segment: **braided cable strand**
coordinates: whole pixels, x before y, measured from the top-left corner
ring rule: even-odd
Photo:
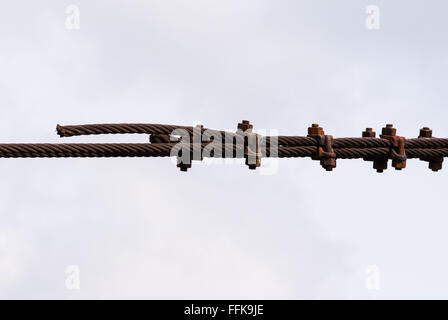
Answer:
[[[169,157],[172,144],[129,144],[121,143],[119,144],[0,144],[0,158],[66,158],[70,157],[74,158],[81,157]]]
[[[87,143],[83,144],[0,144],[0,158],[86,158],[109,157],[169,157],[173,154],[179,153],[186,146],[181,143],[160,143],[150,144],[124,143],[92,144]],[[220,152],[217,153],[211,152],[209,157],[221,157],[240,158],[244,157],[243,146],[231,145],[222,145]],[[201,145],[192,144],[186,145],[192,153],[198,150],[203,151],[207,147],[212,147],[212,143],[204,143]]]
[[[316,140],[312,138],[308,137],[296,136],[276,136],[272,137],[270,136],[266,136],[268,137],[264,137],[264,142],[266,146],[270,146],[271,142],[271,140],[277,139],[278,143],[278,145],[283,146],[293,146],[298,147],[311,146],[315,146],[316,144]]]
[[[57,125],[56,130],[60,137],[68,137],[86,135],[113,134],[165,134],[170,135],[175,129],[182,129],[193,133],[193,127],[172,125],[154,124],[91,124],[89,125],[75,125],[65,126]]]
[[[439,138],[421,139],[415,138],[417,139],[406,139],[406,147],[411,148],[431,148],[429,149],[438,148],[448,148],[448,139],[446,138]]]
[[[113,134],[152,134],[171,135],[173,131],[179,129],[184,130],[191,135],[193,134],[194,127],[190,126],[171,125],[159,124],[99,124],[77,125],[72,125],[62,126],[58,124],[56,128],[57,134],[61,137],[68,137],[88,135]],[[205,128],[201,128],[201,133],[207,131],[208,134],[234,137],[236,133],[225,131],[223,131]]]
[[[418,149],[406,149],[406,154],[408,158],[425,158],[448,157],[448,148],[430,149],[416,148]]]
[[[107,144],[86,144],[0,144],[0,158],[48,158],[107,157],[169,157],[172,151],[176,153],[176,148],[181,148],[181,143],[136,144],[123,143],[115,144],[111,143]],[[335,149],[336,157],[342,159],[371,158],[388,156],[390,149],[383,147],[381,148],[343,148]],[[286,147],[280,146],[278,149],[277,157],[282,158],[287,158],[310,157],[315,154],[315,147],[311,146],[299,147]],[[418,148],[406,149],[407,158],[442,157],[448,157],[448,148],[430,149]],[[225,145],[219,154],[213,154],[210,156],[219,157],[245,157],[241,152],[239,156],[235,155],[237,150],[244,150],[234,145],[229,146]],[[262,153],[263,157],[272,157],[269,149]],[[205,143],[200,147],[202,151],[209,144]],[[198,148],[193,145],[192,152]]]
[[[389,140],[378,138],[355,138],[350,137],[346,138],[333,138],[333,148],[359,148],[390,147],[391,145]],[[268,136],[264,138],[268,147],[271,140],[275,138],[278,139],[278,144],[282,146],[294,146],[298,147],[303,146],[310,146],[316,144],[315,139],[303,136],[278,136],[276,137]],[[410,139],[406,139],[405,143],[408,148],[448,148],[448,138],[441,138],[421,139],[414,138]]]

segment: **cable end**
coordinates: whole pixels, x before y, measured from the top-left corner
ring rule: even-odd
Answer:
[[[65,132],[63,126],[62,126],[58,124],[57,123],[56,130],[57,133],[60,137],[64,137],[65,136]]]

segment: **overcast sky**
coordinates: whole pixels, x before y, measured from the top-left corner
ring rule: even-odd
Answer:
[[[448,298],[448,282],[446,186],[448,171],[431,172],[426,163],[409,159],[406,170],[375,173],[370,162],[359,160],[339,160],[333,173],[324,171],[317,162],[309,159],[284,159],[278,162],[278,172],[265,175],[250,170],[241,162],[233,164],[194,164],[189,173],[181,173],[169,159],[0,159],[0,298],[116,298],[183,299],[250,298],[288,299],[307,298]],[[379,131],[387,123],[394,123],[400,135],[415,138],[423,125],[432,127],[435,136],[448,137],[446,76],[448,72],[446,1],[326,0],[198,0],[122,1],[114,0],[40,1],[8,0],[0,4],[0,142],[62,142],[55,132],[56,124],[135,122],[191,125],[199,121],[211,128],[234,129],[241,119],[249,119],[257,129],[276,130],[282,135],[305,135],[308,125],[318,122],[334,137],[359,136],[367,126]],[[147,142],[147,135],[64,138],[64,142]],[[366,29],[366,7],[376,5],[380,12],[379,29]],[[70,4],[79,9],[80,29],[66,29],[67,8]],[[69,290],[67,266],[78,266],[80,290]],[[377,285],[365,287],[373,279]]]

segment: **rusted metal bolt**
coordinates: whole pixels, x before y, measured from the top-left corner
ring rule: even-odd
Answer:
[[[261,159],[257,159],[256,158],[255,163],[253,163],[249,164],[249,160],[247,157],[245,163],[247,165],[250,170],[255,170],[256,168],[261,166]]]
[[[249,143],[249,137],[245,136],[244,138],[244,142],[245,156],[246,160],[245,162],[249,169],[251,170],[255,170],[256,168],[261,166],[261,159],[257,158],[255,159],[255,163],[249,163],[249,157],[248,153]],[[237,129],[243,131],[241,132],[246,132],[250,135],[254,135],[254,133],[252,133],[253,129],[253,125],[247,120],[242,120],[242,122],[238,124]],[[259,139],[257,134],[255,134],[257,140],[254,152],[258,152],[259,147],[258,142],[259,144]]]
[[[424,128],[420,129],[420,133],[418,138],[431,138],[432,136],[432,130],[428,127],[422,127]]]
[[[400,162],[393,162],[392,165],[395,169],[396,170],[401,170],[405,168],[406,166],[406,162],[402,161]]]
[[[443,158],[441,158],[434,161],[430,161],[429,164],[429,168],[433,171],[435,172],[441,170],[442,168]]]
[[[366,130],[362,132],[362,137],[373,137],[373,139],[376,135],[376,134],[373,130],[372,128],[366,128]]]
[[[187,170],[189,169],[193,166],[191,164],[187,164],[181,163],[176,166],[181,169],[179,170],[183,172],[189,171]]]
[[[244,132],[250,130],[254,129],[253,128],[253,125],[247,120],[242,120],[242,122],[238,124],[237,128],[240,130]]]
[[[323,128],[319,127],[319,125],[317,124],[312,124],[312,126],[308,128],[308,135],[324,135],[324,133]]]
[[[322,159],[321,162],[322,167],[327,171],[332,171],[336,166],[336,159],[334,158],[329,158],[327,159]]]
[[[375,159],[373,163],[373,168],[377,170],[378,173],[382,173],[383,171],[387,169],[387,165],[388,159]]]
[[[249,164],[246,158],[246,164],[250,170],[256,170],[256,168],[261,166],[261,160],[259,159],[257,159],[255,164]]]
[[[393,126],[392,124],[387,124],[385,128],[384,126],[382,129],[382,135],[396,136],[394,135],[396,135],[396,130]]]

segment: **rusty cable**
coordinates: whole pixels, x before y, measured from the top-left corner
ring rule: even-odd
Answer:
[[[81,144],[73,144],[66,143],[62,144],[0,144],[0,158],[44,158],[87,157],[169,157],[171,150],[178,144],[172,143],[151,144],[135,143],[118,143],[96,144],[85,143]],[[382,148],[343,148],[335,149],[336,158],[343,159],[351,159],[384,156],[388,156],[389,148],[380,147]],[[315,154],[315,147],[311,146],[299,147],[287,147],[279,146],[277,157],[282,158],[309,157]],[[434,157],[448,157],[448,148],[431,149],[417,148],[406,149],[407,158]],[[269,149],[262,153],[262,157],[272,157],[271,153]],[[224,157],[227,149],[223,147],[222,154]],[[202,144],[202,151],[208,143]],[[234,146],[230,148],[234,150],[238,148]]]
[[[444,157],[448,157],[448,138],[438,138],[432,137],[432,132],[428,127],[421,128],[419,138],[406,139],[402,137],[396,136],[396,129],[389,125],[383,128],[381,137],[377,139],[372,129],[368,128],[362,133],[362,137],[334,138],[329,135],[325,135],[322,128],[315,124],[308,129],[308,136],[268,136],[263,138],[252,131],[253,127],[248,121],[244,121],[238,125],[237,133],[204,128],[200,126],[194,127],[190,126],[151,124],[99,124],[68,126],[57,126],[57,132],[60,137],[106,134],[150,134],[150,143],[116,143],[96,144],[92,143],[36,144],[0,144],[0,158],[48,158],[85,157],[89,158],[104,157],[169,157],[178,154],[178,160],[184,150],[191,154],[199,153],[199,161],[206,157],[245,158],[250,169],[254,169],[259,166],[261,157],[268,158],[272,157],[287,158],[309,157],[315,160],[320,160],[322,166],[327,170],[332,170],[336,165],[336,159],[354,159],[358,158],[374,162],[374,168],[381,172],[387,167],[387,160],[392,159],[393,166],[397,169],[405,168],[406,159],[416,158],[429,162],[429,167],[435,171],[439,170]],[[195,128],[202,134],[207,133],[225,135],[231,138],[231,143],[220,143],[227,142],[224,138],[215,145],[212,138],[205,142],[197,143],[182,141],[182,137],[173,139],[172,135],[174,130],[181,129],[191,136],[195,134]],[[191,162],[186,164],[179,160],[178,166],[184,171],[191,166]],[[256,147],[249,147],[247,138],[256,137]],[[238,137],[243,137],[243,146],[237,143]],[[255,163],[248,163],[251,154],[254,158]]]
[[[62,126],[58,124],[56,128],[57,134],[61,137],[70,137],[88,135],[113,134],[152,134],[171,135],[174,130],[184,130],[190,134],[192,134],[195,127],[189,126],[170,125],[160,124],[98,124],[76,125],[70,125]],[[232,132],[210,129],[201,127],[201,133],[208,131],[209,134],[216,134],[233,136],[236,134]]]

